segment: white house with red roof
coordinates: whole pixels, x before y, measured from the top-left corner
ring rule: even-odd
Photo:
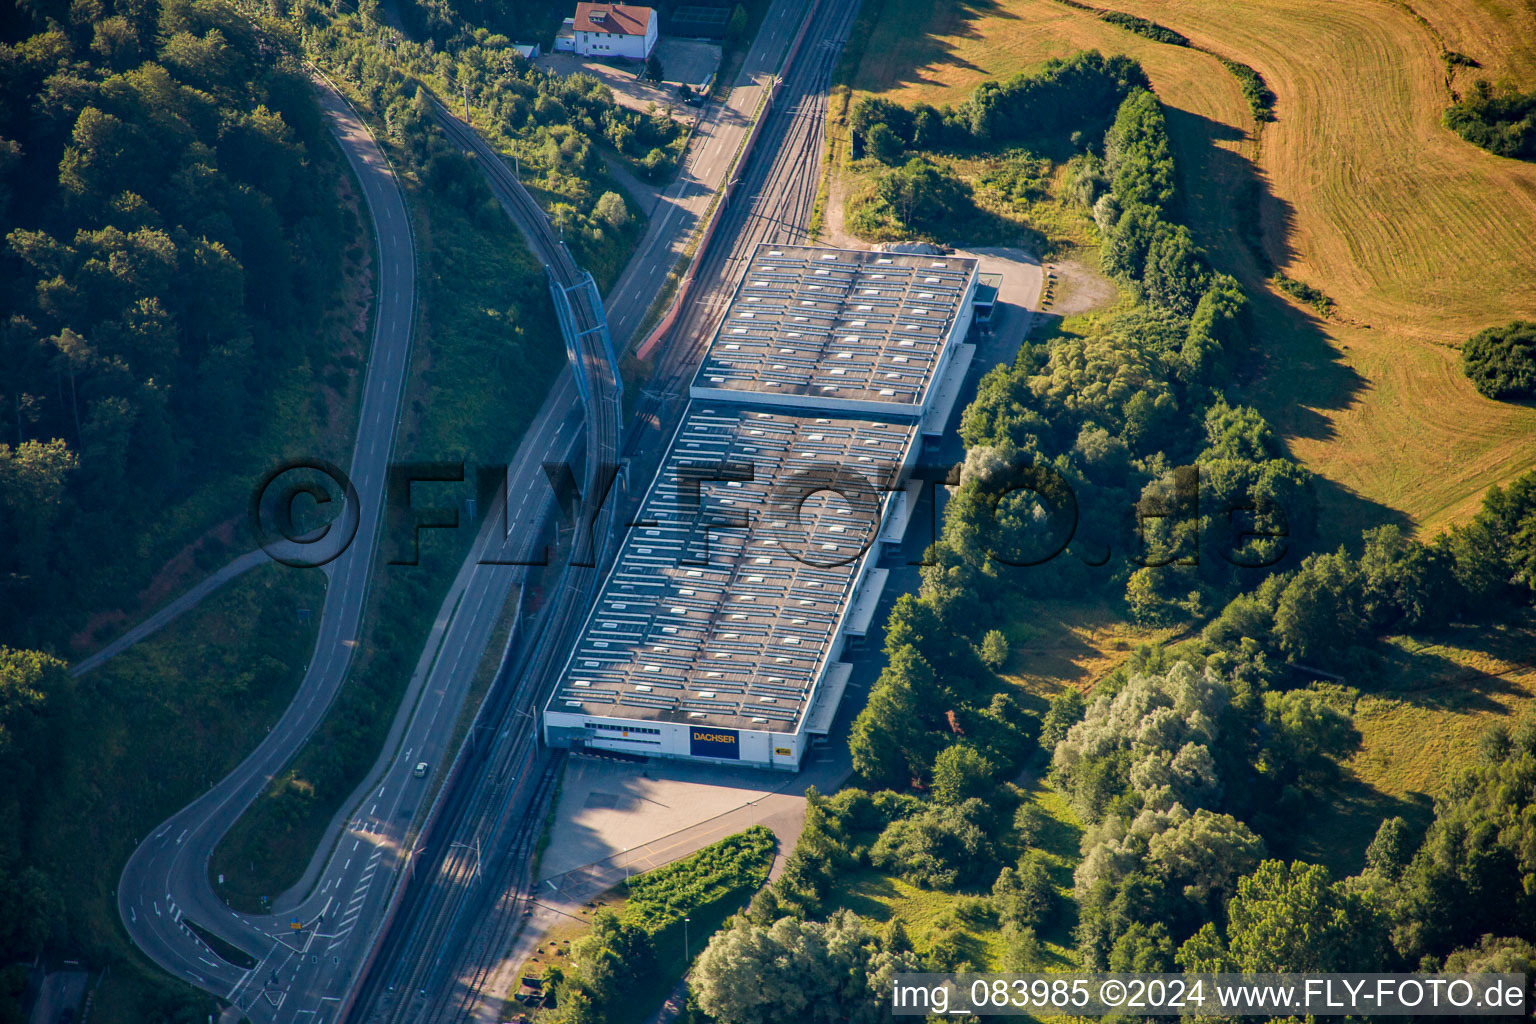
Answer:
[[[582,2],[577,4],[574,18],[567,19],[556,39],[556,50],[568,49],[580,55],[596,57],[618,57],[639,60],[648,58],[657,41],[659,18],[652,8],[619,3],[602,3]]]

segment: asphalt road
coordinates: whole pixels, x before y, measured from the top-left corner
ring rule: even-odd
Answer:
[[[529,769],[535,741],[530,697],[548,659],[560,655],[561,643],[585,606],[585,591],[596,578],[593,568],[579,564],[602,553],[588,550],[559,569],[537,623],[525,624],[513,683],[502,680],[486,703],[498,710],[487,722],[478,718],[474,736],[483,730],[496,738],[481,752],[471,744],[461,751],[445,788],[442,814],[434,814],[418,839],[411,876],[421,876],[424,883],[400,891],[403,910],[381,950],[384,956],[369,976],[369,986],[359,990],[358,1018],[391,1020],[420,1019],[419,993],[428,991],[424,979],[441,977],[478,906],[469,894],[499,875],[499,865],[527,859],[538,834],[530,822],[509,811],[519,797],[536,799],[553,788],[554,774],[547,764]],[[613,465],[618,448],[619,388],[605,339],[607,329],[600,297],[553,232],[546,217],[498,155],[445,107],[436,112],[447,135],[473,154],[490,187],[545,264],[558,307],[571,318],[564,325],[574,360],[523,445],[509,478],[509,495],[539,495],[545,514],[555,513],[552,491],[537,477],[540,463],[562,452],[539,434],[539,424],[558,419],[558,409],[579,410],[584,441],[583,508],[579,521],[606,549],[613,525],[611,514],[598,520],[592,496],[601,492],[602,467]],[[482,823],[487,816],[511,823],[511,829],[489,848],[478,830],[458,833],[451,824],[434,830],[436,820],[458,823],[467,818]],[[423,906],[420,896],[423,888],[449,899]],[[483,639],[469,649],[484,651]]]
[[[446,595],[381,754],[294,891],[275,900],[266,948],[249,950],[261,959],[226,994],[236,1008],[257,1021],[331,1021],[343,1012],[355,978],[374,947],[400,883],[409,876],[419,831],[429,814],[428,797],[454,752],[449,749],[468,692],[502,611],[528,579],[526,563],[539,561],[545,525],[558,510],[543,470],[544,461],[572,458],[581,439],[587,439],[587,464],[612,460],[617,441],[617,385],[597,331],[602,313],[594,294],[574,293],[571,301],[579,333],[577,366],[587,377],[588,403],[582,403],[570,368],[559,376],[510,463],[502,502],[487,511],[471,552]],[[583,276],[550,230],[547,219],[514,181],[492,180],[494,190],[557,278],[574,289]],[[417,779],[412,768],[424,760],[428,776]]]
[[[537,831],[558,765],[558,754],[539,749],[534,715],[587,604],[581,594],[598,576],[589,570],[552,601],[535,630],[541,642],[513,668],[502,718],[493,724],[489,748],[472,751],[473,768],[450,796],[450,807],[424,855],[417,881],[407,887],[401,912],[384,938],[379,963],[367,979],[351,1021],[436,1023],[496,1020],[505,988],[504,959],[529,908],[528,841]],[[732,270],[758,241],[804,237],[812,207],[822,151],[826,90],[834,63],[857,6],[849,0],[821,0],[796,63],[787,69],[785,86],[748,163],[741,170],[751,190],[728,208],[700,267],[709,274],[662,359],[669,386],[683,386],[720,311],[719,297],[733,285]],[[659,435],[646,444],[632,443],[646,428],[633,432],[625,444],[635,481],[649,480],[668,429],[660,406],[651,421]],[[799,21],[781,27],[785,43],[798,29]],[[614,310],[627,296],[622,284],[614,289]],[[805,10],[786,1],[775,10]]]
[[[330,566],[332,584],[322,616],[316,657],[293,706],[252,756],[204,797],[161,826],[132,856],[120,883],[119,908],[134,940],[164,968],[232,1002],[232,1009],[258,1022],[334,1020],[372,946],[409,859],[411,837],[425,816],[433,782],[453,752],[448,750],[465,697],[507,601],[526,578],[527,567],[503,563],[536,561],[541,555],[539,539],[555,505],[541,463],[569,457],[585,432],[572,372],[562,372],[509,465],[505,504],[487,510],[473,548],[443,601],[383,751],[292,893],[274,894],[273,915],[239,915],[219,902],[207,877],[208,860],[219,839],[313,730],[343,677],[354,644],[377,532],[378,516],[363,516],[355,543]],[[402,200],[382,154],[352,112],[329,94],[321,97],[363,185],[380,243],[380,267],[386,270],[352,476],[363,508],[378,508],[408,347],[414,258]],[[258,963],[249,971],[226,962],[181,924],[187,919],[249,953]],[[373,370],[382,354],[395,375],[386,382]],[[428,777],[417,779],[412,769],[421,760],[429,765]],[[387,401],[390,415],[378,420],[374,408]],[[386,426],[383,438],[367,429],[377,423]]]
[[[607,320],[616,351],[625,350],[687,244],[752,125],[752,117],[776,71],[810,0],[779,0],[769,10],[759,34],[743,62],[737,83],[724,103],[711,103],[704,109],[678,178],[663,191],[650,215],[647,230],[629,263],[605,300]],[[268,559],[260,550],[244,554],[202,581],[113,642],[71,666],[72,675],[81,676],[163,628],[226,583]]]
[[[378,251],[378,296],[373,343],[365,377],[355,451],[348,471],[358,502],[346,504],[345,517],[358,522],[354,542],[324,569],[330,577],[314,655],[297,697],[273,729],[234,771],[147,836],[126,864],[117,891],[119,913],[133,942],[168,972],[223,997],[248,985],[252,975],[219,958],[183,924],[189,919],[241,948],[269,959],[274,944],[287,944],[285,922],[273,917],[250,917],[234,914],[217,899],[207,876],[207,863],[217,842],[315,729],[345,677],[359,631],[380,525],[387,468],[409,363],[415,292],[414,243],[406,210],[388,162],[358,117],[323,81],[317,87],[328,122],[359,179],[373,223]]]
[[[472,552],[449,589],[409,684],[400,713],[374,769],[345,806],[350,810],[330,835],[340,838],[322,848],[297,890],[301,897],[282,906],[281,921],[296,917],[307,928],[269,946],[266,959],[232,995],[255,1021],[332,1021],[374,943],[392,895],[410,865],[414,837],[426,815],[433,784],[454,755],[449,748],[463,704],[502,611],[526,579],[527,567],[495,563],[539,558],[537,538],[554,504],[540,464],[545,457],[566,455],[582,433],[580,407],[566,373],[509,467],[512,531],[497,507],[484,518]],[[415,778],[412,767],[422,760],[430,765],[427,778]]]
[[[447,764],[454,724],[497,619],[527,570],[483,561],[526,560],[555,506],[540,463],[570,455],[579,439],[586,439],[587,465],[611,460],[617,442],[616,392],[585,414],[603,422],[597,431],[585,430],[573,373],[562,372],[508,470],[509,517],[489,511],[475,545],[440,611],[385,749],[294,893],[276,895],[274,915],[238,915],[219,902],[207,877],[207,863],[218,841],[312,732],[344,678],[357,637],[377,536],[384,478],[408,359],[414,263],[407,215],[387,164],[365,128],[338,97],[326,93],[321,100],[360,179],[380,248],[380,304],[351,475],[359,496],[357,539],[327,570],[334,588],[323,609],[315,657],[296,701],[262,744],[232,774],[156,830],[130,858],[119,887],[119,910],[134,941],[167,970],[224,998],[256,1021],[335,1021],[412,865],[410,845],[424,817],[434,775]],[[731,103],[713,108],[666,209],[661,207],[625,277],[613,291],[616,342],[621,348],[656,294],[637,274],[663,280],[744,139],[762,89],[797,26],[805,0],[779,0],[749,56]],[[540,622],[537,649],[550,661],[577,620],[578,596],[596,574],[587,571],[561,581],[568,589],[549,604],[560,611],[558,623]],[[183,925],[189,920],[249,953],[259,963],[248,971],[224,961]],[[522,768],[534,747],[531,712],[523,712],[498,764]],[[533,835],[499,790],[505,837],[520,849]],[[532,239],[537,226],[518,213],[504,183],[497,193]],[[477,929],[459,913],[453,923],[460,939]],[[427,779],[415,779],[410,768],[421,759],[432,768]],[[436,958],[445,979],[455,960]],[[494,782],[516,783],[508,768]],[[579,353],[590,373],[595,353]],[[541,251],[547,263],[558,264],[561,256]],[[512,795],[538,796],[518,785]]]
[[[621,351],[632,341],[652,302],[656,299],[716,191],[725,183],[725,175],[751,127],[763,93],[776,76],[787,48],[803,20],[809,0],[777,0],[768,11],[726,102],[708,104],[690,143],[687,159],[676,180],[663,192],[653,212],[636,256],[632,258],[607,298],[608,318],[614,341]]]

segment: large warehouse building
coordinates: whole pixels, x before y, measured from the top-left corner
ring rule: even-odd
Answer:
[[[883,546],[900,543],[919,486],[907,480],[926,439],[941,437],[975,350],[966,343],[977,281],[976,262],[967,258],[759,245],[690,388],[690,404],[544,711],[544,735],[549,744],[796,770],[813,737],[829,733],[852,666],[840,657],[868,633],[886,576],[877,564]]]

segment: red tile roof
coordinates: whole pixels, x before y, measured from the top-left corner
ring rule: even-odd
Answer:
[[[645,36],[655,12],[648,7],[619,4],[581,2],[577,4],[574,25],[576,31],[601,32],[632,36]]]

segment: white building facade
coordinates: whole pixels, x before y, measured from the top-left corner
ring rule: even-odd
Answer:
[[[553,746],[795,771],[816,738],[830,733],[853,666],[843,655],[864,643],[889,572],[877,566],[882,550],[898,544],[918,496],[910,477],[926,440],[942,430],[956,404],[974,349],[967,342],[977,279],[975,260],[918,258],[810,247],[759,246],[690,389],[691,402],[543,713],[543,738]],[[804,497],[825,476],[843,483]]]
[[[578,3],[571,25],[574,52],[583,56],[624,58],[643,61],[649,57],[657,41],[659,17],[652,8],[625,4],[589,3]]]

